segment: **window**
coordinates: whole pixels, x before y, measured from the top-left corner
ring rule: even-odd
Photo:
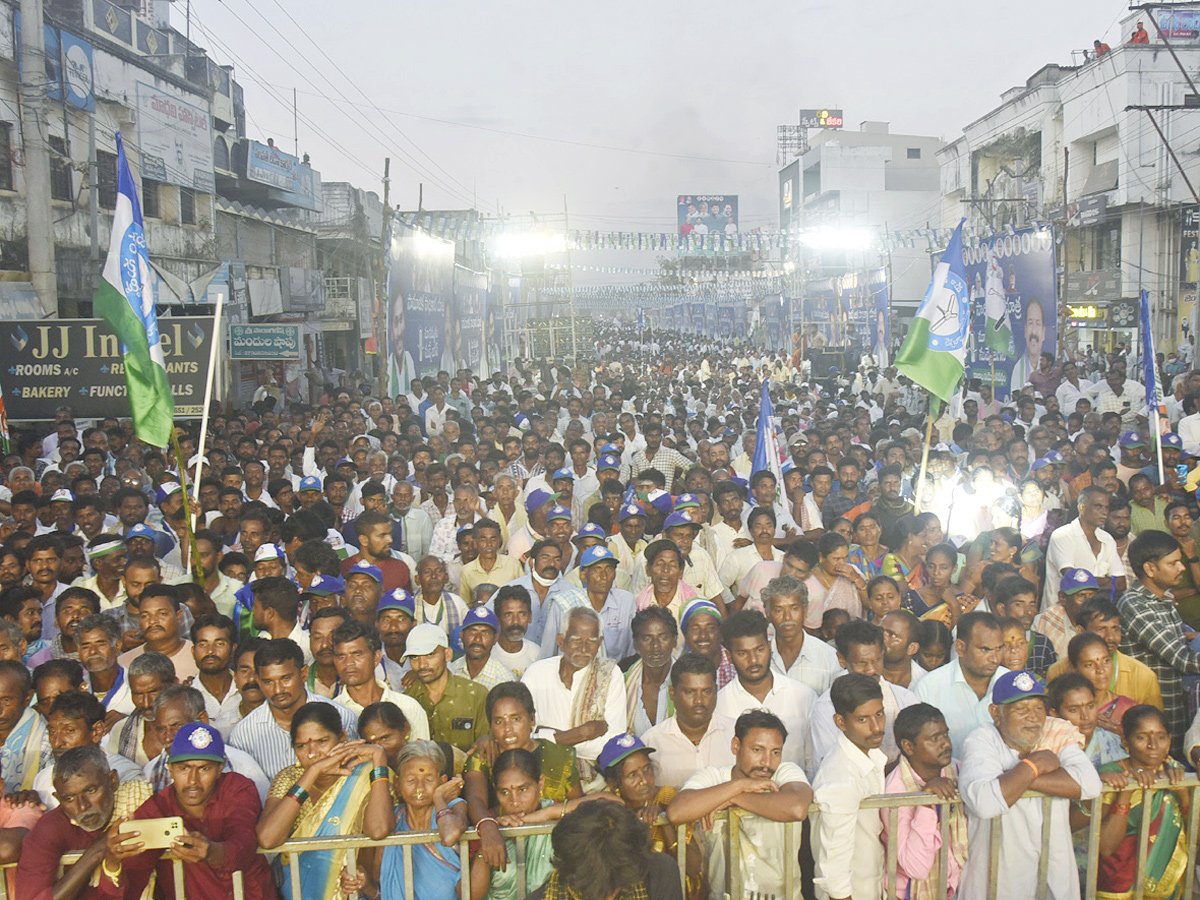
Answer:
[[[50,136],[48,140],[50,152],[51,178],[51,195],[53,200],[66,201],[70,202],[75,198],[72,185],[72,172],[65,138],[54,136]]]
[[[147,218],[160,218],[159,183],[148,179],[142,179],[142,206],[143,216]]]
[[[921,148],[907,148],[907,159],[921,159]]]
[[[196,225],[196,211],[195,192],[191,189],[182,187],[179,189],[180,197],[180,223],[186,225]]]
[[[96,151],[97,160],[98,176],[96,187],[99,193],[99,207],[113,211],[116,207],[117,191],[117,155],[100,150]]]
[[[12,123],[0,122],[0,189],[12,191],[13,187],[13,177],[11,147]]]

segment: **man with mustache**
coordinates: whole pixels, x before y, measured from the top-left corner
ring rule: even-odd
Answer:
[[[734,720],[749,709],[765,708],[780,718],[786,730],[782,759],[804,767],[809,766],[813,757],[811,726],[817,695],[810,687],[772,670],[767,618],[760,612],[741,610],[721,624],[721,640],[731,659],[738,676],[719,690],[716,712]]]
[[[1068,814],[1071,801],[1097,798],[1102,787],[1098,773],[1078,745],[1071,741],[1057,751],[1041,746],[1046,723],[1045,686],[1027,671],[1005,672],[992,686],[991,723],[982,725],[970,734],[959,752],[963,762],[958,786],[968,814],[969,856],[960,881],[959,898],[973,900],[988,896],[990,849],[993,821],[1001,828],[998,870],[1005,873],[1005,896],[1016,898],[1050,897],[1054,900],[1079,896],[1078,868],[1075,863]],[[1021,799],[1030,790],[1057,798],[1050,802],[1050,823],[1048,885],[1038,885],[1044,805],[1041,798]]]
[[[813,831],[815,870],[814,886],[818,898],[876,897],[882,895],[883,848],[878,838],[882,823],[876,810],[862,809],[860,805],[864,798],[883,793],[886,756],[881,749],[887,724],[884,709],[882,688],[877,677],[852,672],[836,679],[830,689],[835,724],[841,733],[835,748],[823,761],[813,786],[814,796],[821,810]]]
[[[540,657],[540,646],[525,637],[532,621],[532,603],[528,589],[515,583],[511,583],[500,588],[498,592],[489,602],[495,609],[500,628],[497,641],[491,651],[491,658],[507,668],[519,679],[529,665]]]
[[[496,614],[485,605],[473,608],[466,614],[460,633],[460,639],[464,655],[450,663],[449,671],[479,684],[489,691],[499,683],[516,680],[515,673],[491,657],[500,631],[500,623]]]
[[[107,847],[108,832],[116,827],[115,822],[129,816],[151,796],[151,789],[146,781],[131,781],[120,785],[117,773],[111,770],[105,752],[96,746],[91,745],[67,749],[54,763],[54,794],[60,805],[44,815],[30,830],[24,842],[16,873],[16,895],[31,900],[51,900],[58,895],[83,900],[94,900],[104,895],[90,884],[91,876],[99,869]],[[63,854],[82,851],[82,858],[58,877],[60,861]]]
[[[138,618],[146,643],[119,656],[120,664],[127,667],[136,658],[146,651],[160,652],[172,660],[178,680],[182,680],[200,675],[192,651],[192,643],[181,635],[184,620],[176,587],[162,584],[153,584],[144,589],[138,602]]]
[[[240,716],[236,712],[242,698],[235,686],[231,665],[236,643],[236,628],[229,617],[217,613],[203,616],[196,620],[191,630],[192,652],[199,674],[193,685],[203,697],[208,718],[225,739]]]
[[[531,619],[526,637],[540,646],[545,632],[546,618],[556,596],[573,590],[573,586],[562,577],[562,551],[556,542],[546,539],[542,539],[534,543],[528,557],[532,561],[530,574],[511,581],[509,585],[522,587],[528,592],[531,603]]]
[[[695,772],[668,806],[667,815],[672,824],[692,823],[732,805],[744,811],[740,818],[742,885],[752,880],[764,893],[784,897],[784,867],[796,862],[785,858],[785,827],[782,823],[803,821],[814,796],[801,767],[782,759],[788,730],[776,715],[757,708],[738,716],[731,745],[735,759],[732,767],[709,766]],[[708,873],[715,894],[726,881],[725,839],[715,834],[709,848]],[[794,898],[800,897],[800,878],[797,870],[792,880]],[[721,821],[715,828],[725,829],[728,823]]]
[[[423,623],[412,628],[406,643],[406,654],[416,680],[404,693],[420,704],[428,716],[430,733],[434,741],[446,742],[467,752],[476,741],[488,733],[490,724],[486,712],[487,688],[459,675],[452,674],[448,665],[452,656],[445,630],[431,623]]]

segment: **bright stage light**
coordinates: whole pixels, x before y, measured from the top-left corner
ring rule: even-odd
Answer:
[[[863,228],[824,227],[800,234],[798,240],[807,247],[818,250],[868,250],[876,244],[876,236],[871,230]]]
[[[512,258],[533,257],[564,252],[568,246],[565,235],[557,234],[528,232],[526,233],[503,233],[494,238],[489,244],[489,251],[493,256],[503,258]]]

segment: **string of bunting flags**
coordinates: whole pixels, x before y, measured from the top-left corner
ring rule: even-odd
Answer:
[[[699,253],[768,252],[779,250],[803,237],[807,230],[771,231],[757,229],[749,232],[707,234],[660,232],[573,230],[567,232],[564,250],[580,251],[599,250]],[[482,219],[421,212],[397,213],[397,221],[438,238],[450,240],[488,241],[500,236],[531,232],[526,228],[515,228],[498,219]],[[945,246],[954,229],[922,227],[903,230],[878,230],[879,247],[886,250],[907,249],[937,250]],[[965,226],[962,234],[964,247],[973,247],[999,234],[1014,233],[1017,227],[1011,224],[999,229],[986,225],[977,227]],[[1034,221],[1026,224],[1040,228],[1049,227],[1052,222]]]

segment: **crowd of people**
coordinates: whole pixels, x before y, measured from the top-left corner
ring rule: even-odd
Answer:
[[[227,900],[237,877],[248,900],[366,897],[477,900],[594,900],[772,895],[880,900],[893,866],[898,896],[983,898],[999,876],[1005,898],[1079,898],[1093,820],[1100,816],[1097,888],[1104,897],[1180,895],[1188,860],[1186,771],[1200,762],[1199,374],[1181,354],[1158,362],[1172,399],[1160,441],[1124,352],[1061,361],[1046,353],[1018,395],[1001,400],[974,381],[949,405],[874,360],[817,378],[788,357],[683,334],[657,334],[650,354],[634,330],[612,326],[575,367],[539,360],[482,379],[467,370],[414,380],[408,395],[375,397],[367,384],[331,390],[314,409],[264,395],[246,410],[215,410],[202,459],[191,423],[179,423],[180,459],[138,441],[126,421],[79,422],[64,407],[50,430],[17,432],[0,490],[0,861],[21,900],[174,897],[179,872],[190,900]],[[288,840],[429,832],[418,844],[288,853]],[[877,794],[924,792],[943,804],[902,807],[896,820],[862,802]],[[554,823],[519,848],[505,827]],[[755,464],[761,425],[781,458]],[[764,381],[775,416],[759,423]],[[1000,870],[989,867],[995,829]]]

